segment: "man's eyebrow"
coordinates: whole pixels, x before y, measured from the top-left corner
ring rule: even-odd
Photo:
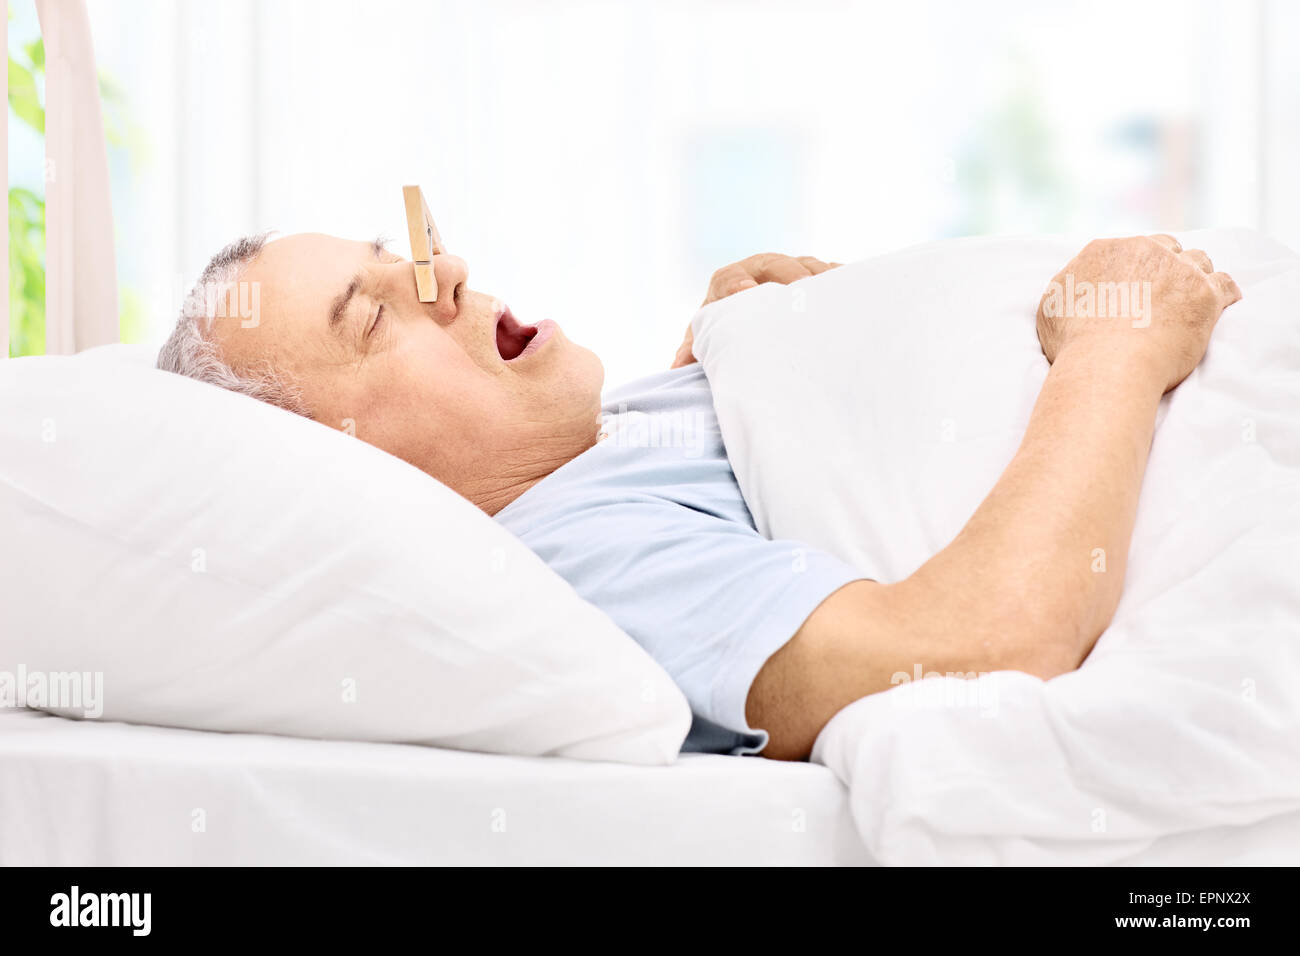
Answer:
[[[363,277],[360,273],[352,278],[345,290],[333,300],[329,317],[329,326],[331,330],[336,332],[340,329],[348,307],[352,299],[360,288]]]

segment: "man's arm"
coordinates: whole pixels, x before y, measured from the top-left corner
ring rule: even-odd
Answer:
[[[1137,503],[1161,395],[1182,380],[1200,360],[1217,315],[1240,294],[1227,276],[1209,273],[1209,260],[1195,250],[1183,254],[1171,238],[1111,241],[1146,244],[1124,249],[1090,247],[1066,269],[1087,281],[1120,281],[1133,272],[1151,276],[1157,321],[1149,328],[1137,328],[1125,319],[1076,321],[1040,317],[1040,334],[1052,363],[1020,448],[996,485],[954,541],[906,579],[893,585],[864,581],[845,586],[822,603],[793,638],[761,669],[747,699],[747,720],[772,735],[765,755],[781,759],[806,758],[818,733],[837,711],[863,696],[890,688],[892,675],[915,670],[963,674],[1015,669],[1046,679],[1076,668],[1109,622],[1119,600]],[[1105,571],[1097,574],[1097,549],[1103,549]]]

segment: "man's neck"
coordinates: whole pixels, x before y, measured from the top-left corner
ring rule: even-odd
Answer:
[[[593,421],[592,427],[567,439],[558,438],[553,435],[526,442],[523,447],[527,457],[517,457],[519,450],[513,450],[513,454],[500,456],[500,460],[505,463],[494,469],[492,474],[461,491],[462,495],[489,515],[494,516],[546,477],[596,444],[598,429]]]

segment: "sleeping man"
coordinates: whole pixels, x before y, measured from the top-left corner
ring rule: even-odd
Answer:
[[[1093,241],[1068,264],[1056,280],[1151,283],[1151,326],[1137,329],[1130,320],[1057,315],[1040,303],[1037,335],[1051,364],[1017,454],[956,539],[903,581],[872,582],[838,559],[795,542],[767,540],[756,531],[718,433],[708,380],[692,356],[689,333],[670,368],[602,396],[602,363],[550,321],[527,325],[493,296],[469,289],[467,263],[451,255],[434,256],[438,301],[419,302],[412,263],[373,243],[297,234],[273,242],[240,239],[213,258],[158,359],[159,367],[256,397],[366,440],[425,471],[492,515],[644,647],[682,688],[696,717],[684,749],[804,759],[831,716],[860,697],[888,689],[896,672],[980,673],[1015,669],[1046,680],[1079,667],[1115,612],[1159,401],[1199,364],[1220,314],[1241,293],[1205,256],[1164,235]],[[794,282],[832,267],[816,259],[764,254],[722,269],[712,279],[705,303],[766,282]],[[691,423],[689,442],[622,441],[619,435],[663,419]],[[1094,574],[1077,558],[1097,541],[1113,542],[1107,556],[1117,573]],[[243,288],[259,292],[256,323],[222,300]]]

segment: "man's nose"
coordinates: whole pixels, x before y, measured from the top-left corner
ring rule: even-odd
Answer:
[[[432,311],[435,318],[441,322],[450,322],[456,317],[457,311],[456,293],[458,288],[468,281],[468,267],[466,261],[457,256],[446,254],[434,255],[432,262],[438,291],[436,303],[422,303]]]

